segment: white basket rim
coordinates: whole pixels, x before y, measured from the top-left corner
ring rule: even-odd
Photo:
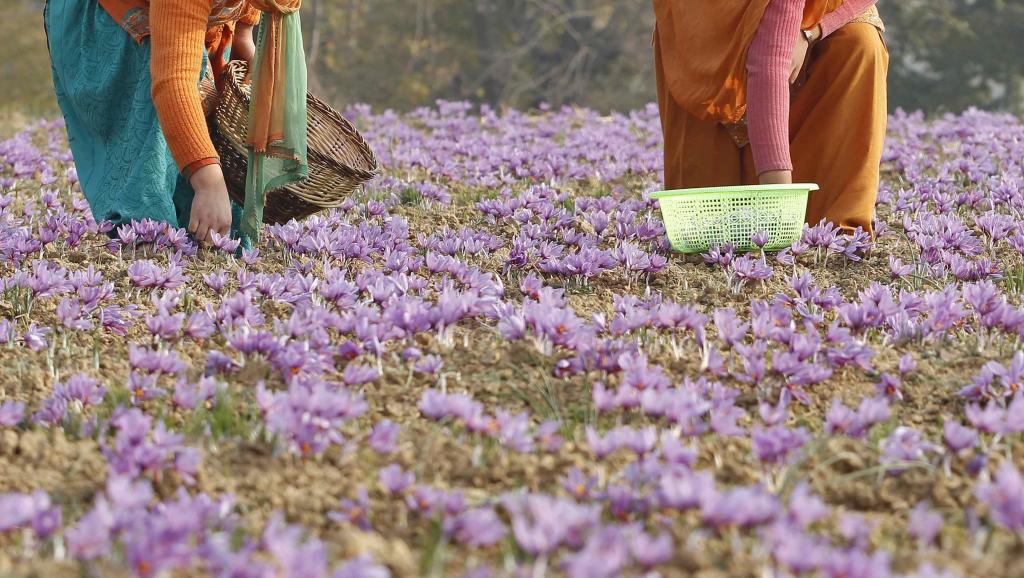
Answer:
[[[658,199],[704,194],[726,194],[731,193],[742,194],[754,192],[783,192],[806,193],[819,190],[819,185],[812,183],[795,183],[791,184],[777,184],[734,186],[710,187],[670,190],[651,193],[651,198]]]

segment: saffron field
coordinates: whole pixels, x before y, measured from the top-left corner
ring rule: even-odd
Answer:
[[[37,121],[0,145],[0,575],[269,578],[500,577],[728,577],[927,578],[1024,576],[1024,305],[1024,125],[1018,118],[975,111],[930,120],[900,112],[891,119],[876,235],[839,235],[828,223],[810,227],[796,247],[778,254],[735,255],[726,247],[689,259],[669,252],[653,192],[661,178],[660,130],[656,107],[608,117],[577,109],[501,113],[453,102],[403,115],[348,109],[381,158],[386,173],[339,209],[296,223],[267,227],[256,251],[238,253],[228,238],[200,250],[183,233],[149,221],[120,226],[94,222],[81,193],[60,123]]]

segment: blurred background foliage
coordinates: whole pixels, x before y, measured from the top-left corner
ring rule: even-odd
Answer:
[[[304,25],[313,90],[338,104],[364,102],[378,109],[408,110],[440,99],[463,100],[523,108],[574,103],[604,111],[634,109],[654,100],[651,40],[653,17],[649,0],[304,0]],[[1021,112],[1024,105],[1024,0],[880,0],[879,7],[889,27],[887,39],[892,55],[891,106],[932,112],[959,111],[970,106]],[[0,21],[1,108],[34,115],[55,113],[46,45],[41,20],[42,0],[1,0],[12,7]]]

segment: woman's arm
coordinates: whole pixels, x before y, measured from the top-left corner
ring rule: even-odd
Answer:
[[[768,7],[748,52],[747,66],[748,76],[747,82],[748,104],[747,114],[749,135],[756,169],[759,176],[768,174],[770,181],[785,180],[785,176],[772,173],[792,171],[789,137],[790,90],[789,80],[796,46],[798,39],[804,3],[781,0],[773,0]]]
[[[262,12],[250,5],[246,11],[236,24],[233,44],[231,54],[232,60],[242,60],[249,64],[254,60],[256,48],[253,36],[253,27],[260,22]]]
[[[827,37],[836,30],[849,23],[877,3],[877,0],[847,0],[839,9],[826,15],[820,24],[821,38]]]
[[[179,169],[188,176],[195,192],[188,229],[199,241],[207,241],[211,230],[227,235],[231,222],[230,203],[218,156],[207,129],[198,88],[205,45],[205,38],[210,9],[210,0],[152,0],[150,6],[152,54],[151,58],[152,96],[165,138]]]
[[[188,175],[201,167],[218,161],[218,156],[208,132],[197,87],[201,72],[210,4],[209,0],[152,0],[150,8],[152,53],[151,66],[153,101],[170,150],[180,170]]]

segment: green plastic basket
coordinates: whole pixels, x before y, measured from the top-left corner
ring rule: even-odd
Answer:
[[[744,252],[756,249],[750,238],[758,232],[767,232],[770,238],[765,250],[776,251],[789,247],[800,238],[803,229],[809,192],[820,189],[817,184],[781,184],[701,188],[657,192],[650,195],[659,201],[669,240],[674,251],[691,254],[706,252],[712,247],[732,244],[735,251]]]

